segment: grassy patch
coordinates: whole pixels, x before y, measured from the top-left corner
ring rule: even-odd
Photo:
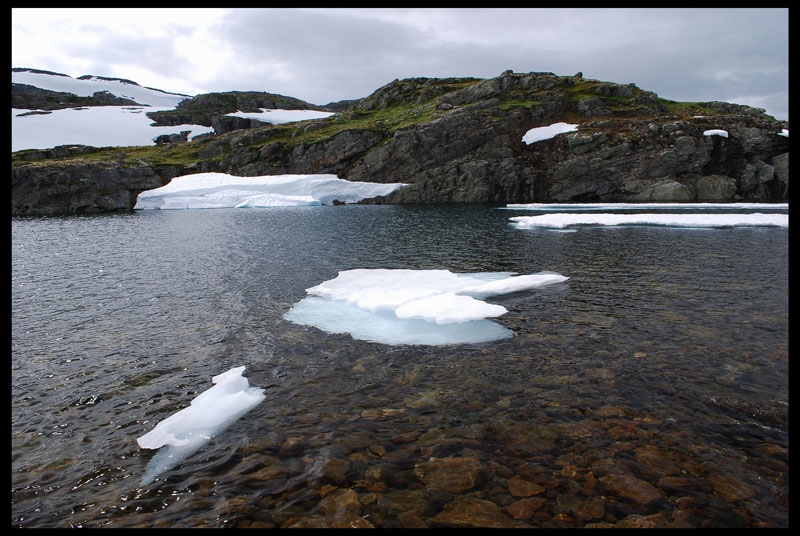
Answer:
[[[507,111],[517,108],[529,109],[545,105],[545,103],[541,101],[532,99],[528,96],[527,98],[511,99],[505,100],[498,105],[498,110]]]
[[[678,116],[686,118],[696,116],[714,116],[719,115],[717,111],[698,102],[680,102],[659,98],[659,102],[665,106],[669,112]]]

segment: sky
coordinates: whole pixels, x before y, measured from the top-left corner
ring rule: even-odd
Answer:
[[[86,74],[129,79],[144,86],[189,95],[227,91],[263,91],[293,97],[318,105],[341,100],[362,98],[395,79],[418,77],[462,77],[493,78],[510,69],[517,73],[548,72],[567,77],[581,71],[585,78],[621,83],[633,83],[666,99],[698,102],[716,100],[763,108],[777,119],[788,120],[788,8],[178,8],[12,8],[11,67],[42,69],[78,77]]]

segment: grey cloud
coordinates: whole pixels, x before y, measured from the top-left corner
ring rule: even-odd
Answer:
[[[83,28],[87,35],[99,36],[100,44],[76,44],[67,48],[69,55],[93,60],[93,74],[108,75],[134,65],[172,79],[183,79],[203,92],[241,90],[271,91],[322,105],[337,100],[364,97],[395,78],[460,76],[486,78],[497,76],[508,68],[518,72],[544,71],[567,76],[581,70],[586,77],[635,85],[669,99],[693,101],[722,100],[763,107],[778,117],[788,119],[788,9],[606,9],[486,9],[260,9],[230,9],[211,26],[208,45],[229,51],[235,59],[213,75],[185,64],[173,41],[177,36],[192,36],[196,29],[185,23],[164,27],[167,36],[139,38],[104,28]]]
[[[392,79],[419,76],[459,76],[492,77],[509,68],[519,72],[546,71],[566,76],[582,70],[587,77],[633,84],[674,100],[726,100],[735,95],[757,99],[788,88],[788,32],[781,27],[786,16],[785,10],[751,12],[747,10],[705,9],[668,10],[652,9],[546,9],[542,10],[488,9],[430,10],[431,20],[448,21],[440,36],[435,27],[414,25],[405,18],[389,21],[357,14],[351,10],[315,12],[287,9],[279,10],[233,10],[214,31],[233,46],[239,60],[232,79],[276,87],[317,104],[339,99],[364,97]],[[275,63],[289,65],[286,72],[275,73]],[[498,44],[490,45],[494,32],[499,32]],[[229,84],[232,78],[216,82]],[[508,38],[516,33],[518,41]]]

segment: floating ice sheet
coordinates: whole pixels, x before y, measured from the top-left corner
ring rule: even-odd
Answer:
[[[510,218],[511,224],[520,229],[544,227],[549,228],[563,228],[569,226],[593,225],[602,226],[635,225],[645,225],[687,227],[710,227],[759,226],[782,227],[788,227],[788,214],[766,214],[762,213],[740,214],[700,214],[696,213],[686,214],[641,213],[637,214],[620,214],[602,213],[592,214],[570,213],[550,213],[536,216],[519,216]]]
[[[356,339],[393,345],[404,344],[437,345],[486,342],[514,336],[512,331],[487,319],[501,316],[508,311],[502,306],[485,302],[482,298],[532,289],[565,281],[567,277],[551,272],[523,275],[507,272],[458,274],[443,270],[376,269],[357,269],[339,272],[337,277],[307,289],[308,296],[293,306],[283,317],[297,324],[313,326],[330,333],[348,333]]]
[[[343,203],[355,203],[361,200],[388,194],[405,185],[400,183],[390,183],[386,184],[343,180],[332,174],[241,177],[220,173],[200,173],[176,177],[164,186],[140,193],[134,208],[138,210],[155,209],[195,209],[322,205],[337,201]]]
[[[562,203],[544,203],[510,204],[500,209],[528,210],[543,211],[575,211],[640,210],[751,210],[788,210],[788,203],[711,203],[699,202],[697,203]]]
[[[190,406],[170,416],[157,424],[154,429],[137,439],[139,446],[146,449],[161,449],[149,463],[142,480],[142,485],[150,483],[161,473],[170,469],[194,453],[207,443],[211,438],[225,430],[231,424],[265,399],[264,389],[251,387],[247,379],[242,376],[246,366],[241,366],[229,370],[212,378],[213,387],[205,391],[192,400]]]

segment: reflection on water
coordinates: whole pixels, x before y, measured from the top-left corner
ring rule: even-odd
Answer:
[[[729,527],[788,526],[788,230],[763,228],[693,229],[649,228],[583,228],[573,233],[514,229],[507,223],[512,211],[480,206],[354,206],[155,212],[103,217],[14,219],[12,232],[12,527],[221,527],[356,526],[395,527],[497,526],[554,527],[619,526]],[[521,273],[555,271],[570,278],[566,284],[489,299],[510,311],[495,321],[514,332],[514,337],[488,343],[436,347],[374,344],[293,324],[282,317],[313,286],[355,268],[446,269],[455,272],[510,271]],[[139,449],[136,440],[208,387],[211,376],[245,364],[250,385],[265,388],[266,400],[201,450],[146,487],[139,482],[154,452]]]

